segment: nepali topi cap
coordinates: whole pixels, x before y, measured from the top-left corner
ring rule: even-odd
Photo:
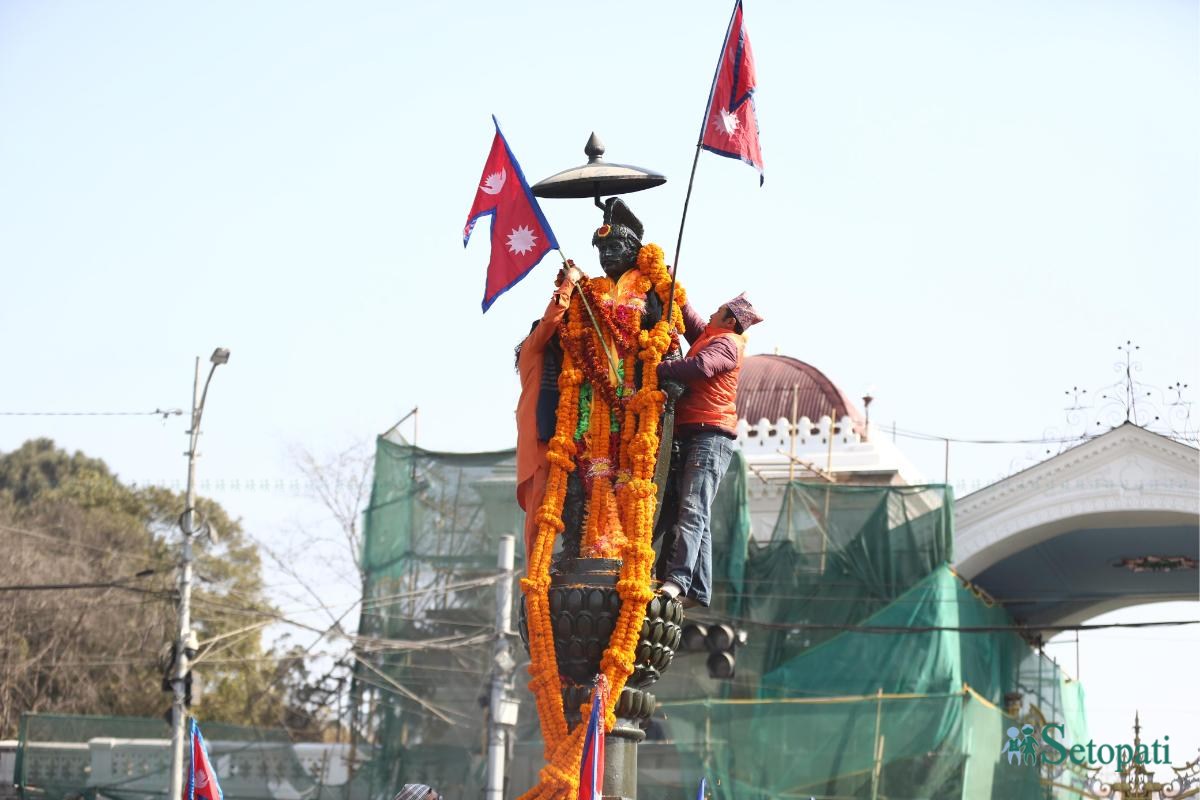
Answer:
[[[759,322],[763,321],[763,317],[756,311],[750,302],[746,297],[746,293],[744,292],[737,297],[727,302],[726,306],[741,327],[743,331],[747,330],[753,325]]]

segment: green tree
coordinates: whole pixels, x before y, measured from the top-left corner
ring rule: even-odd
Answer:
[[[102,460],[60,450],[49,439],[36,439],[0,457],[0,566],[6,576],[3,585],[86,585],[73,589],[5,591],[0,602],[0,738],[14,736],[21,712],[44,712],[162,716],[171,699],[162,689],[162,676],[169,660],[176,613],[175,569],[180,538],[177,521],[185,505],[182,494],[159,487],[136,487],[121,483]],[[199,499],[197,511],[220,535],[217,543],[203,536],[195,540],[197,582],[193,594],[193,625],[202,644],[195,669],[204,689],[193,711],[201,719],[272,727],[287,726],[297,739],[317,736],[320,716],[289,707],[304,679],[303,659],[295,652],[282,656],[264,649],[262,633],[279,616],[265,598],[258,551],[235,521],[214,501]]]

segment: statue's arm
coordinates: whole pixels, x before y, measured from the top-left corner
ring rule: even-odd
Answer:
[[[663,304],[656,291],[652,289],[646,293],[645,309],[642,315],[642,328],[646,330],[650,329],[662,319],[664,312]]]

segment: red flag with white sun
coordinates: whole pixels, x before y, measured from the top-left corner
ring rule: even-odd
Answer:
[[[725,40],[705,115],[700,144],[705,149],[723,156],[738,159],[758,169],[762,184],[763,162],[753,96],[756,85],[754,61],[743,18],[742,1],[737,0]]]
[[[186,800],[223,800],[224,796],[219,783],[216,771],[210,759],[204,739],[194,718],[189,721],[189,734],[191,754]]]
[[[498,123],[493,116],[496,132],[464,231],[463,242],[466,247],[476,222],[480,217],[491,215],[491,251],[482,306],[484,313],[498,297],[522,279],[550,251],[559,248],[554,235],[531,191],[519,166],[500,130]]]

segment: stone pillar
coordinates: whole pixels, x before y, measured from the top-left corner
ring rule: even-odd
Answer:
[[[616,588],[620,564],[616,559],[569,558],[557,563],[552,571],[549,604],[559,672],[564,678],[563,692],[564,710],[569,728],[582,723],[580,708],[589,702],[593,680],[600,670],[600,660],[620,612],[621,600]],[[639,724],[649,719],[656,709],[656,697],[645,689],[657,681],[671,662],[682,638],[682,605],[677,599],[669,600],[657,596],[649,602],[636,653],[635,668],[616,705],[617,723],[607,737],[603,792],[609,800],[637,800],[637,745],[646,737]],[[523,641],[529,641],[523,600],[519,624]]]

